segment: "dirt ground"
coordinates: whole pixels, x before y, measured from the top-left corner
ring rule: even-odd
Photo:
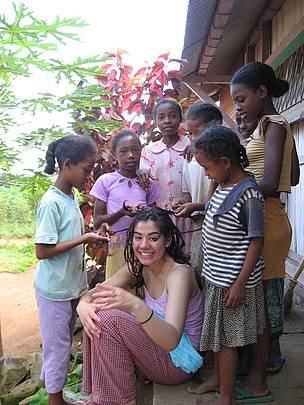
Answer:
[[[33,284],[35,268],[33,268],[23,273],[16,273],[0,272],[0,313],[1,327],[4,355],[21,356],[24,354],[40,350],[40,336],[37,309]]]

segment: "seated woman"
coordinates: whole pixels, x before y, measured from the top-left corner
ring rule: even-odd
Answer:
[[[182,250],[184,242],[178,229],[173,223],[166,211],[155,207],[137,214],[128,232],[125,253],[127,264],[113,276],[83,296],[78,306],[77,310],[85,329],[84,340],[84,392],[92,394],[92,403],[105,405],[120,404],[135,405],[136,389],[136,370],[152,381],[165,384],[180,384],[190,379],[195,371],[202,365],[202,359],[197,352],[203,320],[203,308],[202,295],[199,289],[194,272],[188,264]],[[135,287],[136,295],[126,291],[131,285]]]

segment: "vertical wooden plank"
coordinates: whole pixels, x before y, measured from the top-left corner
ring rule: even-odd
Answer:
[[[276,49],[277,45],[277,17],[275,16],[272,21],[272,52]]]
[[[245,57],[245,64],[255,61],[255,47],[247,47]]]
[[[256,45],[255,48],[255,60],[258,61],[262,61],[262,38],[260,38],[260,39]]]
[[[292,193],[288,196],[287,209],[288,215],[293,229],[292,244],[291,249],[297,253],[303,255],[304,253],[304,223],[303,219],[304,213],[304,200],[302,196],[304,195],[304,164],[300,164],[300,181],[297,186],[292,188]],[[299,155],[304,155],[304,119],[300,122],[292,125],[292,129],[298,154]]]
[[[270,56],[271,52],[271,21],[266,21],[268,22],[263,23],[262,32],[262,38],[261,36],[262,42],[262,61],[264,61]]]
[[[281,8],[277,14],[277,45],[279,45],[282,40],[283,40],[284,36],[283,17],[283,13]]]
[[[295,0],[287,0],[283,5],[281,11],[282,9],[283,29],[283,38],[285,38],[293,27],[295,23],[294,21],[295,17],[294,14]]]
[[[301,0],[295,0],[294,12],[295,18],[295,23],[297,23],[303,15],[302,13]]]

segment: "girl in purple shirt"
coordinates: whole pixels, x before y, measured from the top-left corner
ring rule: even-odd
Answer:
[[[106,279],[115,274],[125,263],[124,254],[126,231],[130,226],[139,206],[150,206],[155,205],[157,199],[159,199],[159,190],[156,182],[151,181],[148,190],[144,190],[138,183],[136,177],[136,172],[138,168],[141,155],[141,144],[137,135],[128,129],[117,133],[113,138],[111,146],[113,152],[118,163],[118,170],[114,172],[101,175],[94,185],[90,193],[95,198],[94,217],[94,226],[98,230],[102,223],[109,223],[114,234],[109,243],[108,255],[106,262]]]

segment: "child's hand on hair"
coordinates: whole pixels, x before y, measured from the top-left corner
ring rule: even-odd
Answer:
[[[184,203],[179,205],[175,210],[174,208],[174,215],[177,217],[190,217],[193,211],[194,213],[193,204],[189,202],[188,203]]]
[[[138,210],[138,208],[129,204],[127,201],[128,200],[125,200],[121,209],[122,214],[128,216],[132,218],[137,214]]]
[[[109,237],[105,235],[102,235],[97,232],[90,232],[83,235],[84,237],[84,243],[96,243],[100,244],[101,243],[107,242],[109,241]]]
[[[138,212],[145,211],[151,208],[150,207],[150,206],[144,204],[140,204],[136,207],[137,211]]]
[[[191,161],[194,155],[194,153],[193,146],[191,145],[187,145],[183,151],[179,155],[181,156],[189,162]]]
[[[149,171],[143,169],[139,169],[136,174],[136,177],[137,181],[142,188],[146,191],[148,191],[150,187],[150,179],[155,180],[150,174]]]
[[[112,234],[112,230],[110,226],[106,223],[103,223],[97,231],[97,234],[104,237],[109,241],[110,237]]]
[[[177,211],[176,210],[187,202],[185,199],[181,198],[176,200],[172,203],[172,207],[173,211]]]

